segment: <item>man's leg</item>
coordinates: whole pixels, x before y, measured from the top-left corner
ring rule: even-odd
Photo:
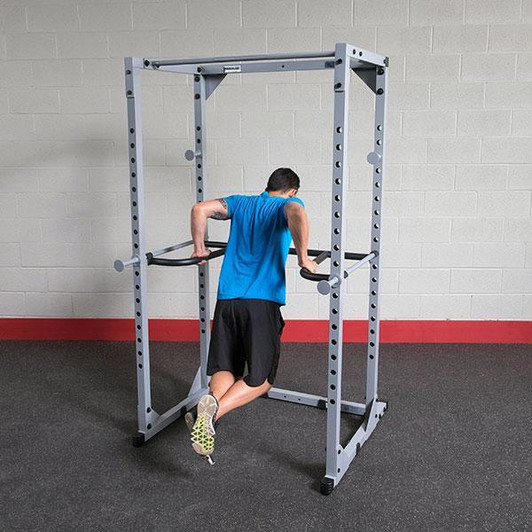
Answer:
[[[219,408],[215,419],[220,419],[223,415],[232,410],[242,406],[252,401],[258,397],[266,393],[272,386],[266,378],[264,383],[259,386],[251,387],[246,384],[242,378],[234,383],[219,401]]]
[[[211,377],[209,385],[211,393],[215,396],[218,401],[218,403],[228,390],[232,387],[235,382],[235,377],[232,372],[228,371],[217,371]]]

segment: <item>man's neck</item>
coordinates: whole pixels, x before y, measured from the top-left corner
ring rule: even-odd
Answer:
[[[266,191],[269,196],[272,197],[272,196],[285,198],[292,197],[288,194],[290,193],[283,193],[279,191]]]

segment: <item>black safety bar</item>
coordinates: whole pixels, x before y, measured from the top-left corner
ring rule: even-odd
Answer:
[[[205,247],[220,248],[203,257],[175,259],[155,258],[152,253],[147,253],[146,256],[148,265],[171,266],[183,266],[196,265],[203,261],[207,261],[224,255],[227,246],[227,242],[211,241],[205,241]],[[312,273],[305,268],[300,268],[300,275],[305,279],[316,282],[329,279],[329,274],[324,274]],[[308,256],[315,257],[314,261],[319,264],[331,256],[331,252],[326,250],[307,249]],[[348,260],[361,260],[368,256],[368,254],[347,252],[343,256]],[[289,248],[289,254],[293,255],[297,255],[296,248]],[[344,277],[347,277],[347,273],[344,271]]]

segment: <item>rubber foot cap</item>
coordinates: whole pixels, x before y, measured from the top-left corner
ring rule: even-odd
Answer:
[[[135,447],[141,447],[145,442],[145,436],[143,433],[139,433],[132,436],[132,445]]]
[[[334,483],[333,479],[326,477],[325,477],[321,480],[320,485],[320,491],[322,495],[330,495],[332,492],[334,488]]]

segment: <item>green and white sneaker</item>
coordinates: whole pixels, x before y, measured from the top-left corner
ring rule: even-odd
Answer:
[[[214,449],[214,437],[215,433],[214,424],[215,417],[219,407],[217,399],[210,393],[201,397],[197,407],[197,416],[191,431],[191,436],[192,446],[195,452],[203,457],[212,465],[214,464],[210,456]]]
[[[192,432],[197,416],[197,407],[194,407],[191,411],[187,412],[184,417],[185,422],[190,433],[191,432]],[[219,420],[215,420],[213,425],[214,427],[215,432],[220,422]],[[213,433],[216,434],[216,432]]]

